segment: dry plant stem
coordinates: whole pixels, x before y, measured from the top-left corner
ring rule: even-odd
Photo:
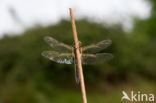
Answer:
[[[69,8],[70,12],[71,20],[72,27],[73,35],[74,42],[76,50],[76,54],[75,54],[77,62],[78,66],[77,64],[78,68],[77,66],[79,74],[80,78],[79,76],[80,80],[80,83],[82,94],[83,103],[87,103],[87,100],[85,86],[84,79],[82,66],[81,59],[81,54],[79,48],[79,44],[78,40],[76,27],[75,22],[74,16],[73,15],[72,10],[73,9]]]

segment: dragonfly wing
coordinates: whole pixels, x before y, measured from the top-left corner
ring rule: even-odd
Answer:
[[[82,64],[93,64],[98,63],[104,61],[109,60],[114,57],[113,56],[111,53],[98,53],[96,54],[82,54],[81,59],[82,57]]]
[[[96,53],[106,48],[111,45],[112,41],[110,40],[104,40],[95,44],[90,45],[83,47],[82,48],[82,52],[85,53]]]
[[[59,50],[67,52],[71,52],[72,51],[72,47],[68,45],[58,41],[55,39],[51,37],[47,36],[44,38],[45,42],[46,42],[52,47]]]
[[[42,52],[42,55],[47,58],[58,63],[67,64],[72,64],[73,62],[73,54],[71,53],[61,53],[53,51],[46,51]]]

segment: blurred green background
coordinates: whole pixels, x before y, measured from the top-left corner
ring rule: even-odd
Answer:
[[[74,66],[70,65],[58,64],[47,59],[41,56],[41,52],[45,50],[54,50],[47,45],[43,40],[46,35],[51,36],[56,39],[70,45],[73,45],[71,25],[69,21],[63,20],[57,24],[46,27],[43,27],[39,25],[33,28],[27,30],[20,35],[14,36],[5,36],[0,39],[0,103],[82,103],[80,87],[76,85],[74,75]],[[140,91],[143,93],[151,93],[156,94],[156,1],[154,0],[152,1],[153,5],[151,17],[145,20],[141,20],[135,19],[134,29],[128,33],[123,31],[121,25],[116,25],[109,27],[101,24],[90,22],[86,19],[83,19],[76,21],[77,28],[79,39],[82,43],[82,45],[85,45],[98,42],[104,39],[111,39],[113,43],[111,46],[101,52],[107,52],[111,53],[115,56],[112,60],[96,65],[85,65],[83,66],[86,85],[87,96],[88,98],[88,103],[121,103],[122,92],[123,90],[128,91],[134,90],[135,92]]]

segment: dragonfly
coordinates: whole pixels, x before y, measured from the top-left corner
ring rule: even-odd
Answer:
[[[76,46],[71,46],[61,42],[49,36],[45,36],[47,37],[44,37],[44,41],[48,44],[53,48],[57,50],[59,50],[59,52],[55,51],[47,51],[47,50],[42,52],[42,56],[51,60],[57,63],[66,64],[74,64],[75,70],[75,79],[77,84],[79,84],[80,79],[79,76],[76,59],[75,54],[77,48],[74,47]],[[111,53],[98,53],[101,51],[111,45],[112,41],[108,39],[109,40],[103,40],[97,43],[92,44],[87,46],[82,47],[81,42],[79,42],[80,47],[78,49],[80,50],[81,56],[81,60],[82,64],[94,64],[103,61],[109,60],[114,57],[113,56]]]

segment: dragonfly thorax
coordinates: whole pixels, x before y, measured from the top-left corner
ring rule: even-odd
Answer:
[[[73,53],[74,51],[74,55],[76,53],[76,49],[80,49],[79,50],[81,54],[82,52],[82,48],[81,47],[77,48],[74,46]]]

